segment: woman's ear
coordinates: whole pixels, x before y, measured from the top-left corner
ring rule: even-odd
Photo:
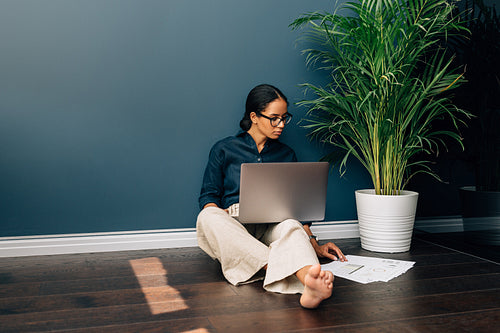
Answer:
[[[255,112],[251,112],[250,114],[250,118],[253,124],[254,122],[254,124],[257,123],[258,116],[257,115]]]

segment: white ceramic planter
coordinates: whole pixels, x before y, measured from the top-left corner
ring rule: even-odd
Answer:
[[[375,191],[373,190],[359,190],[355,192],[361,242],[362,248],[370,251],[390,253],[405,252],[410,249],[411,242],[418,198],[418,193],[411,191],[402,191],[401,195],[375,195]]]

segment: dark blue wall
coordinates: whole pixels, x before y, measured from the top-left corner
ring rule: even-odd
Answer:
[[[1,0],[0,6],[0,236],[133,230],[193,227],[198,210],[197,201],[202,175],[210,147],[217,139],[237,133],[247,92],[256,84],[266,82],[280,87],[293,103],[303,97],[298,83],[318,80],[319,74],[306,70],[300,51],[295,45],[297,33],[289,31],[288,24],[302,12],[331,8],[331,0],[259,0],[245,1],[223,0],[206,1],[202,0],[84,0]],[[332,173],[328,220],[355,219],[352,189],[361,185],[354,169],[347,180],[340,180],[337,173]],[[283,140],[295,148],[301,160],[318,160],[321,150],[306,139],[304,130],[294,124],[288,128]],[[304,113],[292,105],[290,110],[299,120]]]
[[[288,24],[301,13],[332,8],[333,0],[256,0],[246,1],[224,0],[1,0],[0,8],[0,236],[139,230],[194,227],[198,208],[197,201],[202,175],[210,148],[217,139],[237,133],[247,93],[255,85],[264,82],[274,84],[283,90],[291,102],[290,111],[298,121],[305,112],[292,105],[303,97],[299,83],[321,81],[321,73],[306,70],[300,48],[295,46],[298,33],[289,31]],[[354,189],[370,187],[368,176],[354,162],[343,180],[335,171],[330,176],[327,220],[355,220]],[[295,148],[301,161],[314,161],[322,155],[322,148],[306,139],[304,130],[294,122],[283,135],[283,141]]]

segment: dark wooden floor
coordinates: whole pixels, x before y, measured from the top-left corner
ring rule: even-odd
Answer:
[[[196,248],[13,258],[0,258],[0,332],[30,332],[53,331],[92,332],[362,332],[500,332],[500,264],[437,245],[417,235],[410,252],[383,256],[390,258],[416,261],[415,266],[405,274],[387,283],[360,284],[339,278],[335,280],[333,297],[316,310],[303,310],[298,303],[298,295],[280,295],[263,291],[259,282],[235,288],[224,281],[218,264]],[[336,241],[346,254],[381,256],[361,249],[358,239],[345,239]]]

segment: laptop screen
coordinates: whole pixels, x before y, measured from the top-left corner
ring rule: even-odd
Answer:
[[[246,163],[241,165],[239,216],[238,220],[242,223],[272,223],[281,222],[287,219],[293,219],[303,222],[324,220],[325,214],[329,164],[325,162],[293,162],[291,163]]]

